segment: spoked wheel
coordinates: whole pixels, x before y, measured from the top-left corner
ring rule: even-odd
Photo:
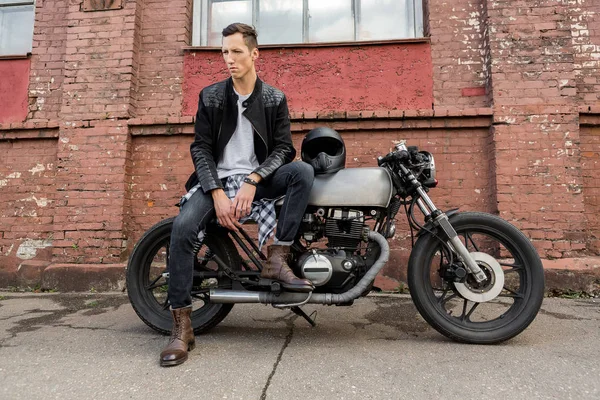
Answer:
[[[528,240],[516,227],[497,217],[482,213],[460,213],[451,217],[450,222],[467,248],[488,278],[482,283],[476,282],[470,274],[460,282],[456,282],[465,272],[464,265],[457,260],[456,254],[451,252],[433,235],[427,234],[419,238],[411,254],[408,269],[408,279],[411,296],[419,312],[428,323],[445,336],[461,342],[487,344],[502,342],[519,334],[532,322],[541,306],[544,290],[544,279],[542,263],[535,249]]]
[[[169,334],[172,326],[172,319],[167,298],[169,247],[173,218],[169,218],[158,223],[148,230],[138,242],[129,260],[126,277],[128,295],[133,308],[142,321],[152,328],[164,334]],[[214,304],[209,301],[208,293],[211,288],[231,288],[231,280],[227,278],[219,278],[201,279],[195,276],[192,292],[192,301],[193,310],[191,316],[192,324],[195,334],[199,334],[212,328],[224,319],[232,308],[233,304]],[[195,275],[201,271],[217,271],[217,265],[213,259],[213,255],[217,255],[228,265],[235,270],[240,268],[240,259],[236,249],[228,236],[222,234],[210,233],[205,236],[203,243],[196,256],[195,268]]]

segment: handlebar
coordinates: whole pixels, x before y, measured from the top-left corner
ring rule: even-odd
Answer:
[[[408,151],[406,150],[397,150],[393,152],[392,152],[387,155],[382,157],[378,157],[377,162],[378,160],[378,166],[381,166],[382,164],[391,162],[396,161],[402,161],[410,159],[410,155]]]

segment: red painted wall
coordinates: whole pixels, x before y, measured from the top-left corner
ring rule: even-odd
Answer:
[[[21,122],[26,119],[28,111],[28,92],[30,65],[30,59],[19,59],[15,60],[0,60],[0,123],[15,122]]]
[[[433,101],[433,88],[431,50],[429,43],[407,43],[370,46],[364,46],[276,49],[261,50],[257,68],[261,79],[285,91],[291,112],[392,110],[397,109],[431,109]],[[184,94],[183,115],[192,115],[196,112],[199,91],[204,87],[229,76],[219,51],[199,51],[186,54],[184,64]]]

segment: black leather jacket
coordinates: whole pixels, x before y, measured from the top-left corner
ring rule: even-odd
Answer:
[[[216,166],[236,128],[238,111],[237,106],[238,96],[234,93],[232,77],[205,88],[200,92],[198,109],[195,122],[195,139],[190,148],[196,172],[186,182],[186,191],[199,182],[204,192],[223,187],[221,182],[218,178]],[[257,79],[254,90],[245,103],[246,109],[243,114],[253,126],[255,154],[260,165],[254,171],[265,180],[281,166],[292,161],[296,154],[291,137],[289,113],[285,96],[281,91]]]

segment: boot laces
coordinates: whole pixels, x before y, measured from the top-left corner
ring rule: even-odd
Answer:
[[[180,339],[182,338],[183,328],[182,323],[181,312],[179,312],[175,314],[174,318],[174,322],[175,326],[173,328],[171,334],[171,340],[169,341],[173,342],[176,339]]]

